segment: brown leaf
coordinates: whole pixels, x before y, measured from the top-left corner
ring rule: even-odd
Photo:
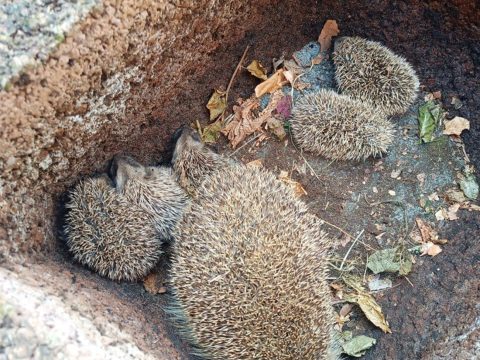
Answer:
[[[260,62],[256,60],[253,60],[247,67],[247,69],[250,73],[251,74],[256,77],[263,80],[267,80],[266,70]]]
[[[353,307],[352,304],[347,303],[343,305],[339,313],[340,316],[346,317],[351,311]]]
[[[264,167],[261,159],[257,159],[252,161],[251,161],[246,164],[247,167],[258,168]]]
[[[307,195],[307,193],[300,183],[291,179],[287,171],[282,170],[277,178],[289,186],[294,192],[297,197],[300,197],[304,195]]]
[[[438,244],[444,244],[448,242],[448,240],[444,239],[439,239],[439,235],[438,234],[430,225],[420,218],[416,218],[416,222],[417,226],[420,231],[423,243],[427,243],[430,242]]]
[[[445,121],[445,129],[442,134],[449,135],[455,135],[459,136],[464,130],[469,130],[470,128],[470,124],[469,120],[466,119],[461,117],[456,116],[452,120],[448,121]]]
[[[166,287],[164,286],[162,281],[158,274],[154,273],[150,273],[144,280],[143,283],[145,290],[150,293],[155,295],[156,294],[162,294],[166,292]]]
[[[367,293],[362,291],[354,295],[350,295],[345,297],[346,300],[350,302],[354,302],[358,304],[363,312],[366,316],[373,324],[381,329],[386,333],[390,333],[392,332],[387,321],[384,316],[382,310],[380,306],[373,297],[373,296]]]
[[[217,118],[218,116],[222,114],[225,109],[227,105],[226,100],[226,93],[222,91],[218,90],[215,89],[214,92],[208,102],[206,106],[209,109],[210,113],[210,119],[211,121]]]
[[[221,132],[226,135],[232,146],[234,148],[249,135],[261,129],[262,125],[270,118],[272,117],[272,113],[276,108],[278,103],[283,96],[282,90],[280,90],[271,95],[269,104],[257,117],[251,112],[259,106],[259,100],[253,97],[247,100],[238,106],[233,106],[234,114],[234,118]]]
[[[450,206],[447,211],[447,218],[451,221],[458,220],[458,216],[457,213],[459,209],[461,204],[459,203],[458,203]]]
[[[287,79],[285,78],[283,69],[278,69],[272,76],[255,87],[255,94],[257,98],[258,98],[267,93],[273,93],[288,83]]]
[[[279,140],[283,140],[286,136],[286,133],[284,127],[283,121],[281,121],[274,117],[270,117],[266,122],[266,129],[271,131]]]
[[[442,248],[441,250],[440,246],[436,245],[432,242],[428,242],[423,244],[422,245],[421,250],[422,252],[420,256],[428,255],[433,257],[434,256],[435,256],[442,252]]]
[[[338,35],[340,31],[337,24],[336,20],[327,20],[324,25],[318,39],[321,48],[319,54],[312,60],[313,64],[318,64],[322,62],[325,56],[325,52],[329,50],[331,46],[332,38],[333,37]]]

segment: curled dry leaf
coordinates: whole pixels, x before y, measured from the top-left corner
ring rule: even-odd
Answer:
[[[431,242],[426,242],[428,243],[423,243],[421,247],[421,254],[420,256],[428,255],[433,257],[437,255],[442,252],[442,249],[437,245]]]
[[[470,128],[470,124],[469,120],[466,119],[461,117],[455,116],[452,120],[448,121],[445,121],[445,130],[442,132],[446,135],[455,135],[459,136],[464,130],[469,130]]]
[[[319,54],[312,61],[313,64],[318,64],[322,62],[325,56],[325,52],[329,50],[331,46],[332,38],[333,37],[338,35],[340,31],[337,24],[336,20],[327,20],[324,25],[318,39],[321,48]]]
[[[256,60],[253,60],[247,67],[247,69],[250,73],[251,74],[256,77],[263,80],[267,80],[266,70],[260,62]]]
[[[284,122],[274,117],[270,117],[266,122],[266,129],[269,130],[281,141],[286,137],[286,132],[284,128]]]
[[[257,98],[258,98],[267,93],[273,93],[288,83],[288,81],[285,77],[283,69],[278,69],[272,76],[255,87],[255,94]]]
[[[422,238],[422,242],[425,243],[431,242],[433,243],[444,244],[448,242],[448,240],[444,239],[439,239],[439,236],[437,232],[426,222],[420,218],[416,218],[416,223],[419,230]]]
[[[261,159],[257,159],[252,161],[251,161],[246,164],[247,167],[258,168],[264,167]]]
[[[386,333],[390,333],[392,332],[387,321],[384,316],[382,310],[380,306],[373,297],[373,296],[363,291],[361,291],[354,295],[350,295],[345,297],[346,301],[357,303],[365,315],[374,325],[378,327]]]
[[[278,179],[285,183],[290,187],[291,187],[297,197],[300,197],[304,195],[307,195],[307,193],[300,183],[291,179],[287,171],[285,171],[281,170],[280,175],[279,174]]]
[[[269,119],[274,116],[272,114],[277,107],[278,103],[283,96],[282,90],[278,90],[272,95],[266,108],[256,117],[252,110],[259,108],[259,99],[252,97],[238,105],[233,107],[234,113],[234,118],[221,132],[226,135],[232,146],[234,148],[249,135],[258,130],[261,130],[262,125]]]
[[[214,90],[214,92],[208,102],[206,106],[209,110],[210,112],[210,119],[211,121],[215,119],[224,112],[225,109],[227,105],[226,100],[226,93],[222,91],[218,90]]]

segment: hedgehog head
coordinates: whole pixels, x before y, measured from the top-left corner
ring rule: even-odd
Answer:
[[[195,131],[187,127],[184,127],[176,131],[177,138],[172,160],[173,170],[180,185],[190,194],[194,194],[195,190],[206,177],[227,162],[226,158],[222,157],[204,145],[201,141],[199,134]]]
[[[113,162],[111,171],[115,181],[116,191],[121,194],[132,203],[139,206],[150,215],[154,218],[155,225],[160,237],[164,240],[169,240],[174,227],[183,212],[184,208],[188,202],[188,198],[185,192],[177,183],[170,168],[159,166],[144,166],[132,158],[127,156],[115,156]]]

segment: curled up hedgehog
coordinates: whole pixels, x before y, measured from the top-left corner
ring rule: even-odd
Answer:
[[[352,160],[356,161],[363,160],[371,156],[375,157],[387,151],[394,138],[394,126],[383,114],[368,104],[363,103],[346,95],[341,95],[331,90],[322,89],[317,92],[309,93],[299,98],[292,112],[291,125],[294,139],[299,146],[305,150],[332,160]]]
[[[387,116],[404,113],[415,100],[419,86],[419,80],[411,65],[402,57],[395,54],[389,49],[377,42],[371,41],[357,37],[341,37],[335,43],[333,57],[336,69],[335,74],[338,87],[340,92],[364,102],[370,102]]]
[[[171,238],[171,233],[182,212],[187,200],[186,195],[174,180],[170,170],[159,167],[146,167],[127,157],[115,157],[114,164],[114,182],[105,174],[99,177],[83,180],[75,187],[66,206],[68,211],[66,218],[65,232],[67,245],[76,260],[102,275],[114,280],[122,280],[135,281],[145,276],[156,264],[161,254],[161,244]],[[144,186],[148,181],[148,187]]]
[[[308,211],[306,205],[296,197],[290,189],[265,170],[249,168],[229,161],[205,147],[191,129],[184,129],[176,144],[173,159],[173,170],[185,184],[196,189],[190,206],[185,212],[174,233],[169,283],[172,301],[168,311],[181,333],[191,344],[194,354],[206,359],[305,359],[339,359],[332,326],[334,322],[327,277],[327,262],[331,241],[321,228],[320,220]]]

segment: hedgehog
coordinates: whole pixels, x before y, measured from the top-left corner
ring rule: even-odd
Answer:
[[[336,68],[335,75],[339,90],[343,94],[347,94],[358,100],[370,102],[387,116],[404,113],[416,98],[419,86],[419,80],[411,65],[402,57],[395,54],[389,49],[377,42],[371,41],[357,37],[342,37],[335,42],[333,57]]]
[[[189,200],[188,196],[181,186],[179,186],[170,167],[160,166],[144,166],[132,158],[127,156],[116,156],[112,164],[112,169],[117,192],[122,195],[130,202],[140,207],[153,218],[158,235],[162,241],[167,242],[171,240],[173,230],[182,215],[184,209],[187,205]]]
[[[174,136],[175,146],[172,158],[172,167],[179,185],[193,197],[199,185],[203,180],[214,172],[234,164],[234,161],[229,159],[214,152],[202,144],[199,134],[188,127],[181,127],[175,132]],[[179,151],[184,148],[192,149],[192,151]],[[183,135],[188,133],[189,136]],[[198,166],[194,165],[198,162]]]
[[[371,156],[375,157],[384,153],[393,141],[394,133],[394,126],[384,115],[369,105],[345,95],[341,95],[331,90],[321,89],[320,91],[307,94],[298,100],[293,110],[290,122],[294,139],[302,149],[332,160],[351,160],[355,161],[364,160]]]
[[[185,130],[176,144],[173,166],[183,177],[193,175],[197,188],[191,204],[175,230],[169,279],[171,298],[167,312],[183,337],[190,343],[193,354],[205,359],[304,359],[339,359],[333,328],[334,321],[327,278],[327,260],[332,242],[322,229],[320,219],[307,211],[307,206],[269,172],[218,159],[219,155],[207,149],[190,130]],[[218,170],[212,168],[215,163],[223,164]]]
[[[156,264],[162,252],[161,243],[155,230],[152,216],[116,192],[110,179],[106,174],[99,177],[83,180],[76,186],[70,195],[70,200],[66,205],[67,210],[65,230],[67,246],[77,261],[100,274],[113,280],[120,280],[135,281],[145,276]]]

